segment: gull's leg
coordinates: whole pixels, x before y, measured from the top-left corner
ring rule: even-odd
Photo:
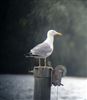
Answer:
[[[44,65],[46,68],[46,57],[44,60],[45,65]]]
[[[39,57],[39,68],[41,65],[41,61]]]

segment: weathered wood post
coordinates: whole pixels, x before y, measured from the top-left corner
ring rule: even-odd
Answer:
[[[35,78],[34,82],[35,80],[34,85],[34,100],[50,100],[50,96],[51,86],[51,79],[52,71],[52,67],[46,67],[48,66],[44,67],[40,66],[42,67],[34,67],[34,80]]]

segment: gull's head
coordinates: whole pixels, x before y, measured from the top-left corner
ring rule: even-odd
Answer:
[[[62,36],[62,34],[58,32],[57,32],[54,30],[49,30],[47,34],[49,36],[53,36],[57,35]]]

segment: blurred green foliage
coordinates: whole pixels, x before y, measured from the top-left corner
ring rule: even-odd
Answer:
[[[28,68],[30,65],[32,69],[33,65],[32,64],[33,62],[24,58],[23,54],[29,52],[30,49],[38,43],[42,42],[46,37],[47,32],[49,29],[53,29],[59,32],[63,33],[63,37],[59,38],[56,38],[54,44],[54,51],[50,58],[49,59],[54,67],[59,64],[62,64],[67,67],[68,71],[67,75],[86,76],[87,76],[87,1],[85,0],[24,0],[26,1],[20,0],[14,0],[12,1],[10,0],[9,3],[7,11],[6,19],[4,23],[5,23],[5,28],[4,26],[5,31],[2,32],[5,34],[7,34],[8,38],[4,39],[4,49],[6,49],[7,53],[2,52],[6,57],[6,54],[8,59],[9,57],[8,63],[9,61],[8,65],[12,66],[13,65],[17,67],[20,69],[21,67],[18,66],[24,66],[21,68],[25,69],[26,68],[25,72]],[[10,57],[7,56],[9,55]]]

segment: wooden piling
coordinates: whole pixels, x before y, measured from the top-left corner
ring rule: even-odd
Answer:
[[[50,96],[51,86],[51,79],[52,71],[52,67],[44,67],[40,66],[42,67],[34,67],[34,82],[35,80],[34,85],[34,100],[50,100]]]

